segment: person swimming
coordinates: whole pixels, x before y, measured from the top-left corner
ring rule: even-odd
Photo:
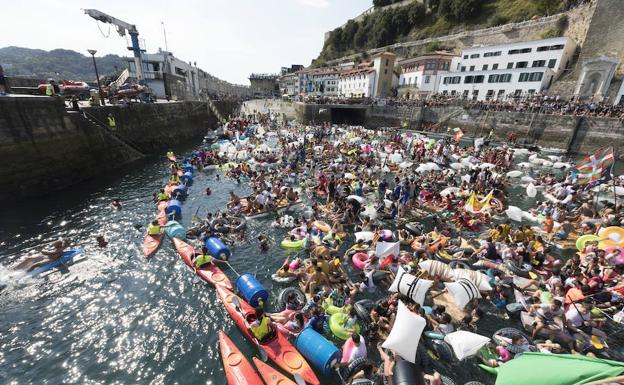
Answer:
[[[62,257],[66,247],[69,247],[69,241],[60,239],[55,241],[46,248],[41,251],[41,255],[30,256],[24,257],[24,260],[20,262],[13,267],[14,270],[24,270],[28,272],[38,267],[57,260]]]

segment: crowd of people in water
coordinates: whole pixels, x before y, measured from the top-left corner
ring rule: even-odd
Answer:
[[[357,378],[391,381],[395,364],[405,358],[383,345],[394,329],[400,302],[427,322],[415,358],[429,384],[452,383],[447,373],[440,373],[440,364],[455,358],[444,337],[462,330],[478,335],[485,317],[497,317],[513,326],[502,329],[477,351],[477,363],[494,368],[526,352],[565,353],[619,359],[620,355],[608,346],[608,328],[618,324],[624,304],[624,211],[618,199],[609,199],[602,186],[622,193],[622,177],[601,185],[579,185],[574,161],[558,155],[544,155],[479,138],[466,144],[451,132],[436,139],[384,129],[373,131],[359,127],[328,125],[309,127],[282,121],[276,116],[257,113],[232,120],[224,127],[225,139],[201,147],[192,161],[196,168],[214,170],[215,176],[249,184],[252,192],[244,198],[231,191],[228,204],[220,213],[211,213],[188,232],[202,241],[215,235],[232,244],[245,239],[246,222],[269,214],[274,219],[272,225],[289,231],[282,241],[261,234],[257,239],[261,251],[280,246],[290,251],[288,260],[271,276],[277,283],[290,285],[280,297],[278,311],[257,307],[257,320],[249,327],[258,341],[265,341],[280,332],[291,338],[308,326],[333,340],[344,341],[348,352],[338,364],[347,382]],[[420,299],[412,290],[388,288],[406,275],[431,284]],[[468,280],[476,290],[463,299],[453,291],[451,284]],[[534,199],[534,207],[523,210],[514,205],[528,197]],[[342,314],[339,322],[333,322],[335,313]],[[177,170],[173,167],[171,179],[175,182]],[[393,245],[390,252],[379,247]]]
[[[624,195],[624,179],[620,176],[602,184],[581,184],[572,159],[489,142],[487,137],[463,142],[455,129],[435,138],[390,129],[370,130],[360,127],[323,124],[312,128],[279,119],[278,115],[255,113],[228,121],[220,141],[203,144],[189,160],[194,169],[213,174],[216,184],[223,178],[250,186],[250,195],[242,197],[231,191],[227,206],[196,221],[186,230],[188,238],[203,242],[216,236],[228,245],[255,241],[264,253],[277,246],[288,250],[288,257],[271,278],[284,287],[275,310],[261,303],[255,310],[256,317],[247,327],[260,344],[280,333],[291,339],[308,327],[342,346],[345,353],[336,365],[345,382],[392,383],[395,365],[406,359],[421,369],[428,384],[453,384],[444,367],[458,356],[448,337],[460,331],[479,337],[482,324],[496,318],[509,325],[491,336],[474,351],[475,363],[492,369],[529,352],[566,353],[619,360],[624,358],[607,344],[624,316],[624,212],[619,195]],[[395,332],[402,307],[425,320],[421,337],[412,341],[416,356],[407,358],[387,343]],[[153,193],[157,206],[185,192],[174,188],[184,184],[184,171],[178,162],[170,162],[168,187]],[[268,217],[273,220],[271,226],[284,229],[284,239],[272,239],[264,233],[255,240],[246,239],[247,223]],[[214,262],[205,247],[194,259],[197,269]],[[167,224],[156,220],[148,227],[148,234],[159,235]],[[52,254],[62,253],[63,245],[56,244]],[[535,203],[523,211],[518,202]],[[212,191],[209,185],[204,192],[210,200]],[[120,210],[122,202],[114,201],[112,207]]]

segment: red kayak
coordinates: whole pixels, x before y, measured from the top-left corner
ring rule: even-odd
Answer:
[[[163,236],[162,234],[158,235],[146,235],[144,239],[143,245],[143,249],[145,257],[148,258],[156,251],[160,244],[162,240]]]
[[[223,287],[229,290],[233,290],[233,286],[227,276],[222,271],[222,270],[213,263],[205,265],[196,270],[192,260],[194,255],[202,252],[187,243],[177,238],[172,238],[176,249],[186,264],[196,272],[196,274],[206,281],[213,284],[216,287]]]
[[[252,358],[252,359],[256,367],[262,378],[267,385],[297,385],[295,382],[289,379],[281,373],[267,364],[263,363],[262,361],[255,357]]]
[[[221,355],[226,375],[227,381],[229,385],[263,385],[262,381],[249,362],[243,355],[233,342],[229,339],[223,331],[219,331],[219,342]]]
[[[242,299],[234,295],[231,291],[219,286],[217,292],[227,311],[243,333],[260,349],[262,349],[266,352],[268,357],[280,367],[289,373],[293,374],[297,373],[301,375],[305,382],[312,385],[320,385],[319,380],[303,357],[292,345],[282,333],[276,332],[274,338],[266,343],[260,344],[250,333],[247,328],[247,324],[245,320],[249,317],[255,317],[255,309]],[[233,297],[237,297],[240,303],[240,308],[238,311],[232,301]]]

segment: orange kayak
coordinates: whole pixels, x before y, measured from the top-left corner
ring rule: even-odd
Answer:
[[[145,257],[147,258],[151,257],[154,252],[156,251],[160,244],[162,240],[163,236],[162,234],[158,235],[146,235],[144,239],[143,245],[143,249]]]
[[[289,379],[278,371],[269,365],[264,363],[254,356],[252,359],[256,367],[262,378],[267,385],[297,385],[296,383]]]
[[[229,385],[263,385],[262,381],[249,362],[243,355],[233,342],[229,339],[223,331],[219,331],[219,342],[221,355],[226,375],[227,381]]]
[[[260,349],[264,350],[272,361],[290,374],[299,373],[306,383],[312,385],[320,385],[320,382],[303,356],[299,353],[282,333],[275,332],[275,337],[268,342],[260,344],[248,330],[246,320],[249,317],[255,317],[255,309],[241,298],[233,294],[230,290],[226,289],[221,286],[216,286],[217,294],[232,318],[246,337],[251,341]],[[232,301],[233,297],[237,297],[241,305],[238,311]]]
[[[211,283],[217,287],[221,286],[229,290],[233,290],[233,287],[229,279],[215,263],[205,265],[196,270],[192,260],[195,253],[201,253],[201,251],[196,249],[187,243],[177,238],[172,238],[176,249],[186,264],[195,271],[196,274],[207,282]]]

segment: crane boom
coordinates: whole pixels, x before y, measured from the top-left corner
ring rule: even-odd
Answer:
[[[84,13],[101,22],[111,24],[115,26],[120,36],[125,36],[126,32],[130,35],[132,46],[127,48],[133,51],[135,61],[137,78],[140,84],[142,84],[144,79],[143,74],[143,69],[141,57],[141,50],[138,38],[139,33],[135,25],[121,20],[95,9],[84,9]]]

